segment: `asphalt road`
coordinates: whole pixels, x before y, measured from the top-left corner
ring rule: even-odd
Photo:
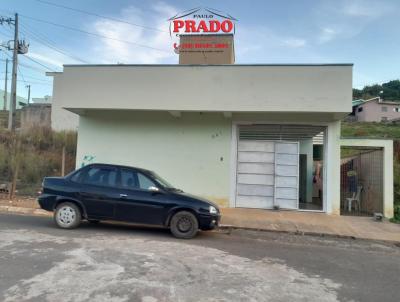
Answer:
[[[165,301],[398,301],[400,277],[400,246],[364,241],[313,237],[283,234],[237,231],[232,234],[206,232],[191,240],[179,240],[172,237],[167,230],[153,229],[124,225],[108,224],[91,225],[85,223],[78,229],[70,231],[55,228],[51,218],[0,214],[0,301],[142,301],[146,302]]]

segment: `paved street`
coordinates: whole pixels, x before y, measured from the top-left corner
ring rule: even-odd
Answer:
[[[299,236],[276,233],[261,233],[238,231],[233,234],[213,233],[201,233],[196,239],[185,241],[172,238],[167,230],[143,228],[125,225],[106,224],[94,225],[84,224],[81,228],[71,231],[56,229],[51,218],[0,214],[0,301],[11,301],[196,301],[398,301],[398,290],[400,279],[400,247],[364,241]]]

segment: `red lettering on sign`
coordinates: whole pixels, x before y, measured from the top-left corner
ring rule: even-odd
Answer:
[[[180,29],[184,29],[184,32],[189,33],[209,32],[216,33],[221,31],[225,33],[233,32],[234,25],[231,20],[225,20],[221,22],[217,20],[211,20],[207,22],[206,20],[200,20],[197,24],[196,20],[173,20],[173,32],[178,33]]]
[[[184,27],[185,24],[184,21],[180,20],[174,20],[173,23],[174,27],[173,25],[173,32],[177,33],[178,31],[179,33],[179,29]]]
[[[185,23],[185,32],[197,32],[196,27],[196,22],[192,20],[186,20]]]
[[[233,23],[229,20],[224,20],[221,24],[221,30],[226,33],[231,32],[233,28]]]
[[[215,33],[219,31],[220,31],[221,27],[221,26],[220,22],[215,20],[211,20],[210,22],[209,20],[209,24],[210,26],[209,31]]]
[[[201,20],[199,23],[198,28],[197,26],[197,30],[196,32],[202,31],[205,32],[209,32],[209,30],[205,21],[206,20]]]

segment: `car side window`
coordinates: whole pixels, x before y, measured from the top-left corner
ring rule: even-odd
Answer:
[[[122,169],[121,172],[121,187],[128,189],[134,189],[139,187],[138,182],[137,174],[136,172],[132,170]]]
[[[69,179],[73,182],[77,183],[81,182],[81,177],[83,173],[82,174],[82,170],[79,171],[72,175],[73,176]]]
[[[106,168],[102,167],[91,167],[87,172],[84,178],[84,179],[83,183],[87,184],[112,187],[116,186],[117,172],[115,169]]]
[[[138,177],[139,185],[140,188],[145,190],[149,190],[150,187],[156,187],[155,183],[146,176],[141,173],[138,173]]]
[[[121,171],[121,187],[128,189],[138,189],[147,190],[152,186],[156,186],[154,182],[142,173],[133,170],[123,169]]]

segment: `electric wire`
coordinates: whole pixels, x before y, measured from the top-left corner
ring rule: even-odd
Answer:
[[[85,34],[94,36],[102,38],[120,42],[132,45],[139,47],[150,49],[162,52],[170,53],[171,52],[164,49],[154,47],[142,44],[130,41],[111,37],[104,35],[92,32],[69,26],[45,20],[20,14],[21,17],[35,21],[66,29],[73,31],[79,32]]]
[[[52,2],[40,0],[34,0],[37,2],[52,6],[69,10],[97,17],[114,21],[130,25],[135,27],[139,27],[144,29],[149,30],[160,32],[168,33],[168,31],[166,31],[156,28],[142,25],[130,22],[125,20],[107,16],[92,12],[72,7]]]

